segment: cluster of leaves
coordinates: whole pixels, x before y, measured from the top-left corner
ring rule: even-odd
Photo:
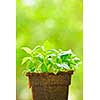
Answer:
[[[27,63],[27,66],[26,71],[31,72],[39,73],[43,73],[45,72],[57,74],[59,72],[65,72],[69,70],[73,70],[76,69],[76,68],[80,62],[80,59],[74,54],[73,54],[71,50],[64,51],[61,49],[58,50],[54,49],[47,50],[46,51],[45,46],[39,46],[41,45],[37,46],[33,49],[27,48],[29,47],[25,47],[21,48],[28,54],[28,56],[23,58],[22,60],[22,64]]]

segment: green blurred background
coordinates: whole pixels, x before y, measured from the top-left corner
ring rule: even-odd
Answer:
[[[63,50],[72,49],[73,51],[81,60],[82,62],[83,56],[83,37],[82,28],[83,6],[83,1],[81,0],[16,0],[16,100],[32,100],[31,91],[32,90],[28,88],[28,83],[27,79],[23,73],[23,69],[26,67],[21,65],[21,60],[25,55],[25,51],[24,53],[21,49],[21,47],[26,46],[32,48],[38,44],[42,44],[45,40],[49,40],[49,41],[54,48],[62,48]],[[72,81],[70,87],[69,96],[69,100],[83,100],[83,71],[82,64],[80,64],[78,69],[77,69],[72,77]]]

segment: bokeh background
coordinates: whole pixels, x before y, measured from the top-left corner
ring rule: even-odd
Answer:
[[[32,90],[28,88],[28,84],[27,79],[23,73],[23,69],[25,69],[25,68],[24,64],[22,67],[21,63],[21,59],[25,56],[25,51],[24,53],[21,49],[21,47],[26,46],[32,48],[38,44],[42,44],[45,40],[47,40],[51,43],[52,47],[56,48],[62,48],[63,50],[72,49],[73,51],[81,60],[82,62],[83,56],[83,37],[82,28],[83,6],[83,1],[81,0],[16,0],[16,100],[32,100],[31,91]],[[80,64],[78,69],[77,69],[72,77],[72,81],[70,87],[69,96],[69,100],[83,100],[83,71],[82,64]]]

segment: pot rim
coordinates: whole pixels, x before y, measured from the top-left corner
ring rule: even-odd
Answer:
[[[57,74],[45,72],[43,73],[38,73],[32,72],[28,72],[24,75],[29,76],[38,75],[36,76],[43,75],[53,75],[57,76],[58,75],[62,75],[66,74],[71,75],[74,73],[74,70],[70,70],[66,72],[58,72]]]

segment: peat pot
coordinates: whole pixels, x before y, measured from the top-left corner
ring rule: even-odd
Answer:
[[[68,100],[68,94],[69,86],[71,83],[71,76],[73,73],[73,71],[69,71],[67,72],[63,72],[59,73],[56,75],[52,73],[29,73],[31,72],[26,73],[27,78],[28,76],[29,82],[29,86],[32,90],[32,100]]]

